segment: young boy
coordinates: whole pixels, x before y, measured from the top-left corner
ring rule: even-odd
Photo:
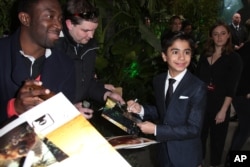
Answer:
[[[203,117],[205,109],[206,97],[206,88],[205,84],[187,70],[187,68],[190,63],[194,45],[192,40],[187,36],[183,34],[172,34],[169,36],[163,36],[161,43],[162,45],[162,60],[168,64],[168,72],[159,75],[154,78],[153,83],[156,103],[155,106],[145,105],[141,105],[131,100],[127,102],[128,106],[128,111],[139,114],[143,118],[144,122],[137,124],[143,133],[148,134],[154,134],[158,142],[160,142],[159,146],[158,165],[160,167],[198,167],[202,162],[202,149],[200,135],[203,122]],[[173,94],[166,99],[166,91],[172,87]],[[169,79],[175,79],[173,86],[169,85]],[[166,105],[165,99],[168,101]]]

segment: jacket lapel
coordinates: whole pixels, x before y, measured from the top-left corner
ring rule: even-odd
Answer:
[[[155,90],[157,90],[156,94],[154,95],[158,96],[160,96],[155,98],[159,101],[156,103],[160,104],[157,106],[159,107],[159,111],[158,111],[161,116],[162,119],[165,112],[166,112],[165,97],[165,84],[167,76],[167,73],[165,73],[161,75],[156,82],[155,86]]]

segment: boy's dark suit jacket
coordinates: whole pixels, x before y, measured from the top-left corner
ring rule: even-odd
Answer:
[[[192,74],[188,70],[175,90],[167,109],[165,103],[165,82],[167,77],[167,73],[161,74],[154,78],[153,84],[154,88],[156,102],[156,106],[144,105],[144,109],[145,113],[144,118],[146,120],[158,120],[157,127],[156,137],[157,141],[161,142],[159,145],[159,153],[158,157],[159,166],[164,167],[168,167],[172,166],[179,167],[196,167],[201,164],[202,160],[202,149],[200,137],[203,122],[203,118],[205,110],[206,98],[206,88],[205,84]],[[173,165],[168,165],[170,161]]]

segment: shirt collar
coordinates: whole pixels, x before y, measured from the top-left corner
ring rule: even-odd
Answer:
[[[187,69],[185,69],[185,70],[181,72],[181,73],[174,77],[171,77],[169,71],[168,72],[167,80],[170,78],[172,78],[176,80],[176,83],[179,83],[182,79],[186,73],[187,71]]]
[[[20,52],[22,55],[30,60],[32,61],[30,62],[34,62],[35,60],[36,59],[32,56],[25,54],[21,49]],[[52,53],[51,49],[47,48],[45,51],[45,56],[46,58],[50,57]]]
[[[239,25],[234,25],[236,24],[232,23],[235,29],[236,28],[238,27],[239,29]]]
[[[184,71],[183,71],[175,77],[171,77],[168,70],[168,73],[167,78],[165,84],[165,93],[166,93],[168,86],[168,79],[170,79],[171,78],[176,80],[173,85],[173,88],[174,92],[176,88],[177,87],[184,76],[186,74],[187,70],[186,68]]]

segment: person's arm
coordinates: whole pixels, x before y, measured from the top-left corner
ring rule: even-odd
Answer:
[[[114,85],[110,84],[104,84],[104,88],[111,91],[115,91],[116,87],[115,89]]]
[[[109,91],[107,91],[104,95],[103,99],[104,97],[104,101],[106,101],[108,97],[109,98],[110,98],[115,101],[120,103],[121,104],[125,104],[125,102],[122,97],[123,96],[121,96],[117,93]]]
[[[144,107],[137,102],[136,101],[138,100],[130,100],[128,101],[127,102],[127,111],[130,112],[137,114],[143,119],[144,115]]]
[[[239,79],[240,79],[242,68],[242,62],[240,58],[240,55],[236,54],[232,55],[230,63],[231,63],[231,69],[232,70],[228,71],[228,77],[227,81],[231,81],[225,85],[226,90],[226,94],[223,105],[222,105],[215,118],[216,124],[224,122],[226,115],[226,113],[231,104],[232,100],[232,98],[236,93],[237,88]]]
[[[133,100],[129,100],[127,103],[127,108],[128,112],[130,112],[138,114],[141,118],[142,120],[143,118],[145,113],[144,108],[144,107],[135,101]],[[157,127],[156,127],[157,125],[151,122],[147,121],[143,122],[137,123],[137,125],[143,133],[148,134],[154,134],[155,137],[156,135],[156,131]]]
[[[226,112],[227,112],[229,107],[230,107],[232,101],[232,97],[225,97],[224,103],[223,104],[220,110],[217,114],[215,118],[216,124],[224,122],[226,116]]]
[[[231,104],[232,100],[232,97],[225,97],[225,99],[220,111],[224,112],[225,114]]]
[[[84,107],[82,103],[83,102],[81,102],[74,104],[74,105],[83,116],[84,117],[87,119],[91,119],[93,116],[94,111],[90,108],[88,107]]]

